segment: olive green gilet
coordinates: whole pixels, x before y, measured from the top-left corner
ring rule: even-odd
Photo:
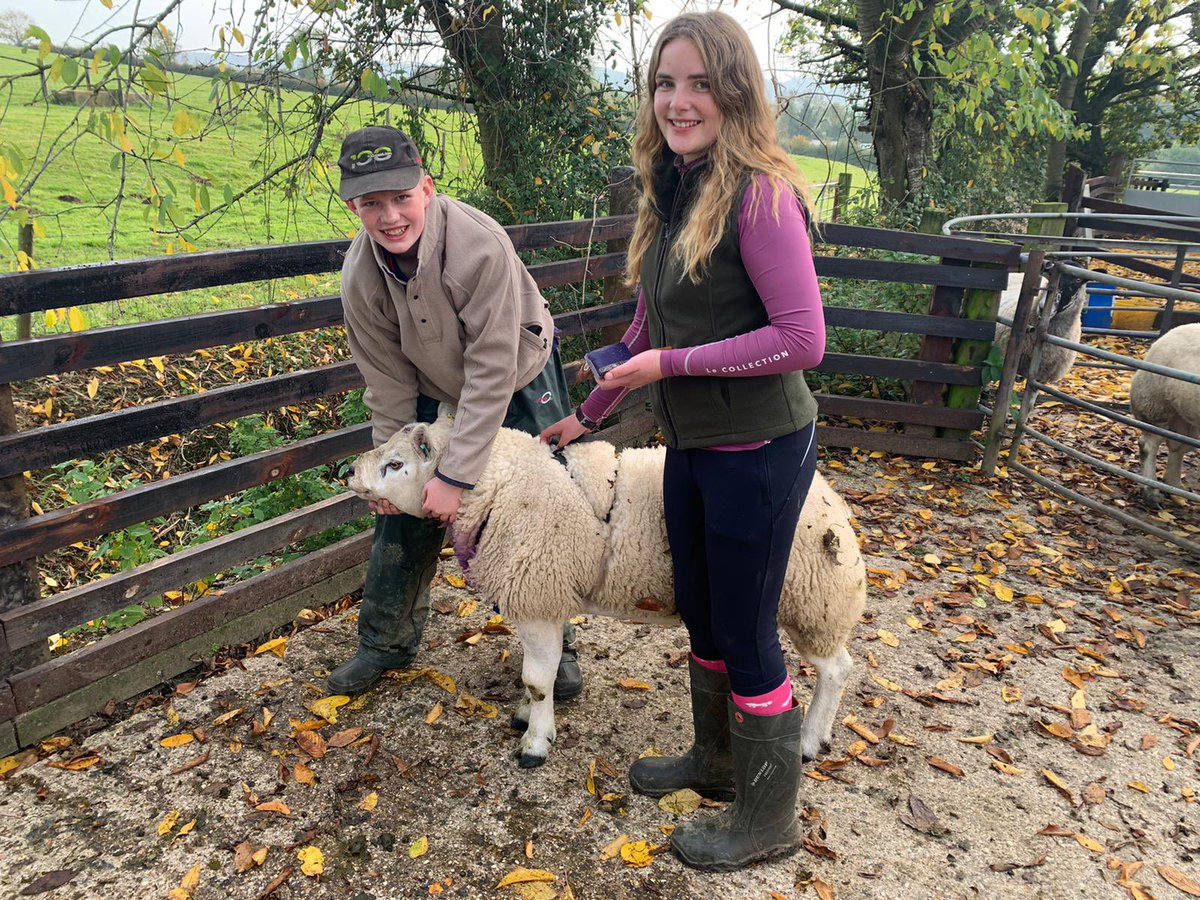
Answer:
[[[751,180],[746,176],[729,213],[722,236],[698,285],[682,274],[682,266],[670,249],[708,165],[702,162],[681,176],[670,164],[658,172],[658,205],[663,221],[642,262],[641,281],[645,295],[648,328],[652,347],[692,347],[739,335],[769,324],[765,308],[741,260],[738,235],[738,219],[743,195]],[[682,376],[665,378],[649,386],[654,414],[666,445],[678,450],[771,440],[794,432],[812,423],[818,408],[801,371],[759,376]]]

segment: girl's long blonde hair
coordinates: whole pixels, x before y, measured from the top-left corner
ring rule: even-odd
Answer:
[[[709,171],[672,250],[691,282],[698,282],[722,236],[733,203],[739,200],[738,191],[745,173],[768,174],[772,188],[772,212],[777,220],[780,191],[791,190],[798,194],[806,207],[810,207],[808,182],[778,142],[774,113],[767,99],[761,69],[747,33],[731,16],[718,11],[682,14],[667,23],[659,37],[648,65],[648,87],[637,115],[637,131],[633,143],[633,163],[640,180],[641,191],[636,221],[627,256],[625,280],[632,287],[640,281],[644,256],[660,223],[653,209],[653,177],[655,168],[672,154],[658,126],[654,111],[655,83],[663,48],[674,39],[690,39],[697,47],[716,104],[724,119],[718,136],[708,151]],[[752,184],[752,203],[755,208],[763,199],[756,179]]]

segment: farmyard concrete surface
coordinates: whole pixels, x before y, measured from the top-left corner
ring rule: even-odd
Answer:
[[[825,769],[810,764],[798,802],[812,840],[794,857],[724,876],[691,873],[665,852],[641,869],[601,854],[616,838],[667,844],[662,829],[683,819],[628,791],[626,769],[646,749],[681,750],[690,729],[685,669],[671,666],[687,645],[684,631],[591,618],[580,626],[586,691],[558,710],[558,739],[544,768],[520,771],[508,718],[520,697],[517,637],[486,633],[474,646],[455,639],[489,620],[485,603],[460,618],[457,606],[472,595],[444,581],[459,570],[446,560],[434,598],[452,612],[432,615],[418,665],[452,677],[457,695],[427,678],[388,681],[319,730],[326,741],[342,730],[361,727],[360,740],[308,761],[317,784],[297,784],[293,766],[303,758],[289,722],[315,719],[306,706],[324,695],[321,677],[355,646],[353,610],[294,634],[282,659],[267,652],[202,681],[193,691],[111,723],[82,741],[101,761],[78,772],[49,767],[81,752],[78,744],[11,774],[0,786],[0,896],[13,896],[52,869],[76,870],[70,882],[39,897],[163,898],[198,864],[197,898],[257,898],[287,865],[295,869],[271,897],[408,898],[412,897],[749,898],[817,896],[817,878],[839,898],[1096,898],[1137,896],[1184,897],[1157,870],[1164,865],[1200,882],[1200,807],[1187,799],[1200,791],[1197,594],[1196,564],[1017,482],[970,483],[960,471],[842,454],[826,472],[852,503],[872,576],[868,610],[849,647],[856,664],[839,712],[874,740],[839,724]],[[498,889],[497,882],[519,865],[552,872],[555,882]],[[236,873],[233,848],[243,841],[269,849],[263,866]],[[463,691],[498,707],[495,719],[455,710]],[[325,870],[319,878],[302,875],[297,850],[319,847]],[[162,738],[200,728],[205,740],[168,750]],[[250,728],[265,706],[275,718],[259,737]],[[937,821],[912,817],[912,797],[925,803]],[[158,824],[174,809],[180,814],[169,834],[159,837]],[[620,795],[603,803],[585,787],[594,760],[597,795]],[[646,680],[651,691],[621,689],[619,679]],[[429,851],[413,859],[408,848],[424,836]],[[1054,723],[1070,729],[1073,742],[1046,731]],[[277,799],[291,814],[254,809]],[[215,728],[217,718],[240,707],[246,711]],[[205,763],[172,775],[205,753]],[[804,701],[808,678],[795,679]],[[444,713],[425,724],[438,702]]]

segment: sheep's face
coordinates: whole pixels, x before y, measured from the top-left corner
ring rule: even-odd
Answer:
[[[422,423],[414,423],[404,427],[381,446],[360,456],[355,464],[353,473],[348,482],[349,489],[366,500],[386,500],[405,513],[419,517],[425,516],[422,507],[424,486],[434,475],[442,450],[441,441],[443,429]]]

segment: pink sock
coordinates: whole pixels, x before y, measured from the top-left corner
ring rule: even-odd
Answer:
[[[768,716],[777,715],[788,711],[794,706],[790,677],[786,677],[784,681],[774,690],[757,696],[744,696],[734,693],[730,694],[734,703],[739,709],[753,715],[762,716]]]
[[[691,657],[696,663],[702,667],[712,671],[723,673],[727,672],[726,664],[721,660],[708,660],[702,659],[691,652]]]

